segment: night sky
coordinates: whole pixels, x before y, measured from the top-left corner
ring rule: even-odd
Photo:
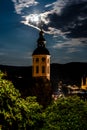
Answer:
[[[44,36],[47,42],[46,46],[50,52],[51,56],[51,63],[59,63],[80,62],[87,62],[87,0],[0,0],[0,65],[24,66],[28,66],[32,65],[32,55],[33,51],[37,46],[37,40],[39,36],[39,31],[41,27],[42,27],[45,33]]]

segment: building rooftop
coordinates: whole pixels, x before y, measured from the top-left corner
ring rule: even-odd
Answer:
[[[39,54],[44,55],[50,55],[50,54],[47,48],[45,47],[37,47],[34,51],[32,55],[41,55]]]

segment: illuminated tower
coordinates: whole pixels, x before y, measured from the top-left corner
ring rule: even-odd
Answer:
[[[46,41],[43,36],[44,34],[41,28],[39,35],[39,37],[37,41],[37,47],[34,51],[32,55],[33,63],[33,67],[32,76],[36,78],[37,77],[44,77],[48,79],[49,81],[50,79],[50,54],[48,50],[45,45],[46,43]]]
[[[83,79],[82,77],[81,88],[82,89],[87,90],[87,78]]]

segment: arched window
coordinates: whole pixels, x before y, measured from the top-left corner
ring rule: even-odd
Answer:
[[[39,58],[36,58],[36,62],[39,62]]]

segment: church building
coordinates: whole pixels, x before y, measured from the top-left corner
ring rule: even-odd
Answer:
[[[83,79],[85,78],[82,78],[81,87],[81,89],[86,90],[87,90],[87,78]]]
[[[32,56],[33,64],[32,69],[33,67],[32,72],[32,76],[35,78],[39,77],[46,78],[49,80],[50,80],[50,54],[47,48],[46,47],[46,41],[44,37],[44,33],[42,29],[41,29],[39,33],[39,37],[37,41],[37,47],[33,52]]]

